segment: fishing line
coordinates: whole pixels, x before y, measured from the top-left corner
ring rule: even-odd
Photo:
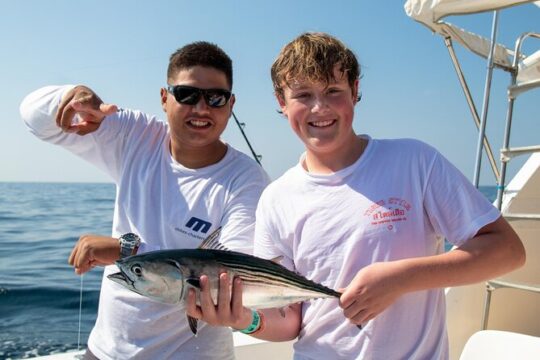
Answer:
[[[79,308],[78,328],[78,330],[77,351],[80,351],[81,328],[82,318],[82,307],[83,287],[83,282],[84,274],[81,274],[80,279],[80,292],[79,297],[80,295]]]

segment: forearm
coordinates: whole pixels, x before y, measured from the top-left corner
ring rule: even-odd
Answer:
[[[344,310],[344,315],[356,324],[362,324],[374,318],[394,303],[401,296],[409,292],[464,285],[474,283],[492,278],[515,269],[523,264],[525,260],[523,245],[515,233],[504,219],[500,218],[493,223],[485,226],[472,238],[457,249],[440,255],[412,258],[386,262],[374,263],[361,269],[340,297],[340,305]]]
[[[251,335],[259,339],[278,342],[283,341],[287,341],[295,339],[299,334],[301,326],[301,304],[294,304],[285,308],[281,313],[279,309],[266,309],[261,311],[264,317],[264,321],[263,328]]]
[[[434,256],[406,259],[398,261],[395,264],[403,270],[401,277],[405,288],[405,292],[470,284],[496,277],[513,270],[523,265],[525,261],[525,252],[521,242],[513,230],[504,219],[500,218],[495,222],[484,227],[477,235],[455,250]]]

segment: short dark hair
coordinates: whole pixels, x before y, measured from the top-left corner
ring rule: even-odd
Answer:
[[[232,60],[230,58],[221,48],[214,44],[203,41],[198,41],[186,45],[174,52],[170,57],[167,73],[167,78],[169,81],[175,77],[179,71],[196,66],[210,67],[223,72],[226,76],[229,87],[229,89],[232,89],[233,79]]]

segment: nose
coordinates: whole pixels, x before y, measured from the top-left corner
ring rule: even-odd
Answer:
[[[327,102],[324,96],[322,95],[317,95],[319,96],[314,96],[311,111],[313,113],[322,113],[328,110]]]
[[[204,96],[200,96],[199,101],[194,105],[193,106],[193,110],[196,112],[205,112],[209,110],[209,108],[205,100]]]

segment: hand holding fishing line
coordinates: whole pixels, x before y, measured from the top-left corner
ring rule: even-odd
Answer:
[[[77,274],[83,274],[96,266],[103,266],[112,264],[119,259],[120,246],[117,238],[94,235],[82,235],[72,251],[68,260],[68,263],[74,267]]]
[[[105,116],[113,114],[118,110],[117,106],[113,104],[105,104],[98,95],[94,93],[91,89],[85,86],[77,86],[67,92],[59,105],[56,117],[56,122],[57,126],[61,127],[63,131],[76,133],[79,135],[85,135],[95,131],[98,129]],[[78,117],[78,122],[74,122],[76,114]]]
[[[344,315],[352,322],[358,326],[374,318],[381,313],[396,301],[398,297],[405,293],[404,284],[405,284],[403,268],[396,262],[385,262],[383,263],[374,263],[363,268],[357,273],[349,285],[344,289],[340,289],[343,293],[340,298],[340,305],[344,310]]]

